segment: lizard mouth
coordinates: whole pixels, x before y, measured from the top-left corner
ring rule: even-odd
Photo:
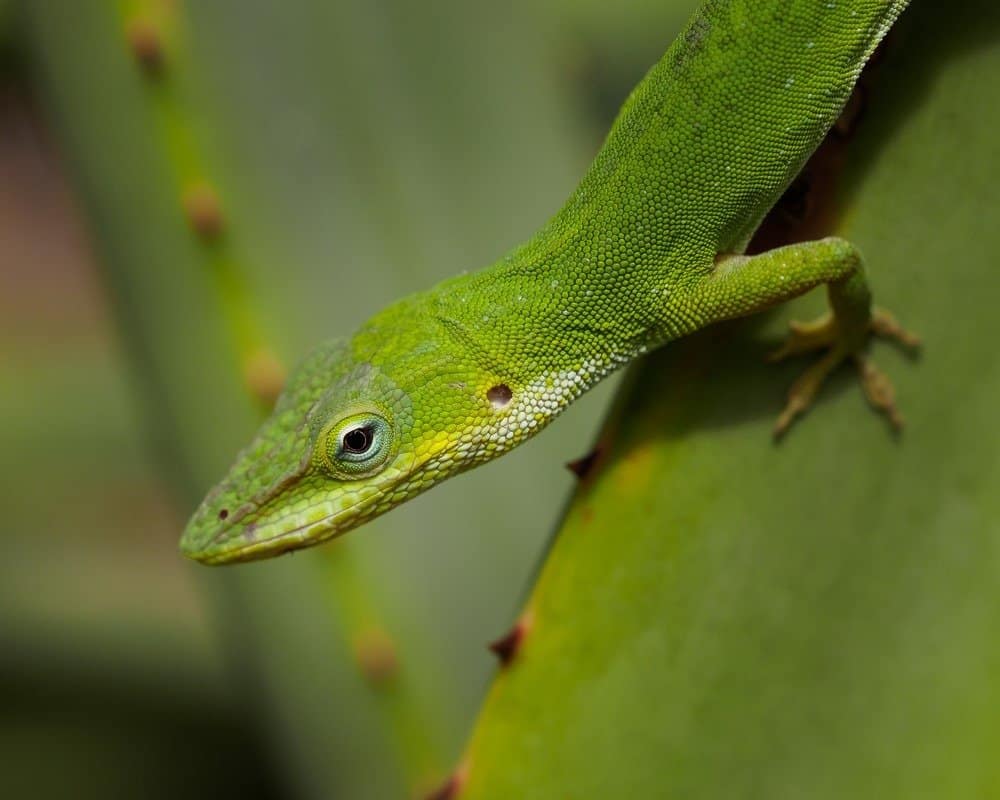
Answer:
[[[207,565],[220,565],[245,562],[275,557],[282,554],[314,545],[342,534],[364,521],[367,516],[359,516],[349,525],[340,526],[335,522],[344,512],[300,525],[265,538],[249,539],[241,543],[231,539],[211,544],[204,548],[198,549],[182,547],[183,555]],[[245,533],[240,536],[246,538]]]
[[[378,501],[385,492],[384,487],[347,505],[336,504],[332,501],[322,501],[314,508],[305,512],[294,512],[264,521],[237,525],[205,543],[192,541],[185,537],[181,544],[182,554],[205,565],[220,565],[265,559],[314,545],[341,535],[381,512]],[[323,506],[332,506],[327,513],[323,513]]]
[[[181,552],[187,557],[207,565],[220,565],[266,559],[315,545],[337,537],[389,510],[430,485],[423,485],[418,489],[407,491],[411,486],[423,483],[413,479],[423,465],[414,465],[403,460],[382,473],[380,483],[331,491],[327,496],[310,504],[283,504],[279,510],[242,514],[238,510],[220,530],[218,526],[221,513],[208,504],[196,511],[181,542]],[[214,534],[206,538],[198,533],[207,527],[206,519],[213,522]]]

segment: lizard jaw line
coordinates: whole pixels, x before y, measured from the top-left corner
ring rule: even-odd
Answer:
[[[266,538],[247,542],[237,547],[227,547],[211,548],[198,552],[189,553],[188,556],[206,565],[220,565],[260,560],[277,556],[287,552],[305,548],[336,537],[359,525],[368,518],[368,515],[359,515],[347,525],[341,526],[336,525],[337,518],[357,507],[353,506],[315,521],[301,525]]]
[[[208,566],[215,566],[266,559],[315,545],[337,537],[394,508],[399,502],[380,507],[379,498],[415,483],[415,476],[437,459],[431,455],[405,470],[394,480],[384,486],[381,491],[359,499],[349,506],[340,508],[321,518],[301,524],[262,539],[247,541],[237,546],[228,545],[210,546],[203,549],[184,553],[188,557]],[[409,495],[408,499],[424,489],[420,489]]]
[[[376,501],[382,493],[376,493],[358,500],[350,505],[336,510],[324,517],[300,524],[262,539],[247,541],[237,546],[227,545],[206,548],[200,551],[188,553],[189,557],[207,565],[221,565],[266,559],[323,542],[336,537],[358,526],[369,519],[377,505]],[[344,525],[345,517],[349,520]]]

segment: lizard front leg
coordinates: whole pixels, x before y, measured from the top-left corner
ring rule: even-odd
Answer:
[[[784,345],[771,356],[772,360],[816,350],[826,351],[791,387],[786,405],[774,427],[775,436],[781,436],[798,417],[809,408],[826,377],[843,361],[852,360],[856,365],[863,390],[871,405],[886,416],[895,429],[902,426],[902,418],[896,407],[891,382],[864,353],[872,334],[894,339],[909,347],[916,347],[919,343],[916,337],[904,331],[888,313],[872,307],[871,297],[860,252],[844,239],[832,238],[781,247],[755,256],[736,255],[718,257],[714,271],[694,290],[693,297],[697,316],[707,322],[743,316],[760,311],[797,296],[821,284],[827,284],[831,311],[812,323],[792,323],[790,336]]]

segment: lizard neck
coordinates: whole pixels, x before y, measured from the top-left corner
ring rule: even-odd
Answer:
[[[451,338],[482,367],[523,387],[541,381],[564,384],[563,390],[575,397],[622,365],[666,339],[660,326],[671,289],[662,272],[638,269],[628,264],[608,265],[602,257],[600,264],[585,252],[565,251],[548,263],[545,255],[524,247],[490,269],[448,282],[430,295],[430,312]]]

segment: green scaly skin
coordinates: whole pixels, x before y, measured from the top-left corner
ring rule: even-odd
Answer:
[[[810,402],[826,374],[845,358],[857,361],[868,398],[898,423],[889,384],[860,353],[872,332],[906,338],[887,315],[874,314],[859,252],[848,242],[834,238],[783,247],[752,257],[740,255],[761,221],[835,122],[870,54],[907,4],[904,0],[709,0],[626,101],[599,155],[565,206],[536,236],[487,270],[453,279],[394,304],[369,320],[351,339],[321,344],[295,371],[272,416],[195,513],[180,543],[185,555],[212,564],[258,559],[322,542],[357,526],[455,474],[495,458],[541,430],[572,401],[606,375],[647,351],[714,322],[755,313],[826,283],[833,311],[824,321],[796,327],[781,355],[826,348],[826,353],[793,388],[776,430],[780,433]]]

